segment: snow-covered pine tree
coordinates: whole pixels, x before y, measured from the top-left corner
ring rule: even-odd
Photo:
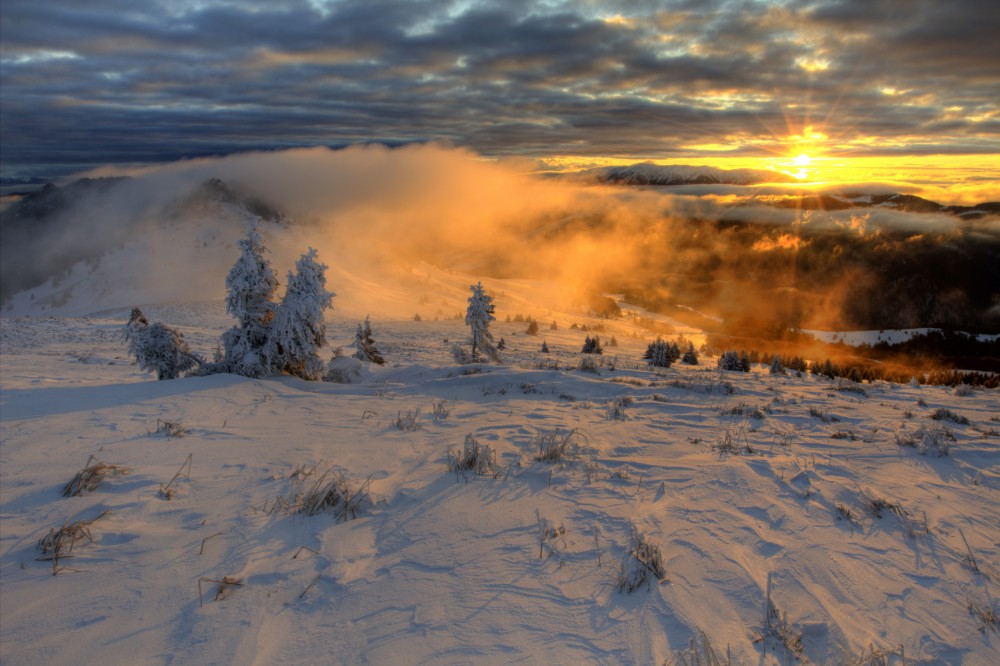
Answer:
[[[489,328],[490,323],[495,320],[493,298],[486,293],[483,285],[479,282],[475,285],[470,285],[472,294],[469,298],[465,321],[471,331],[471,357],[475,362],[482,355],[495,362],[500,360],[498,351]]]
[[[326,325],[323,317],[324,311],[332,306],[333,293],[326,290],[325,265],[317,261],[317,251],[311,248],[296,262],[296,273],[289,272],[285,295],[278,307],[271,327],[270,356],[274,361],[273,370],[285,371],[308,380],[317,380],[324,374],[325,366],[318,354],[318,349],[326,344]]]
[[[369,316],[367,314],[363,325],[359,324],[357,330],[355,340],[356,351],[354,357],[362,361],[374,363],[378,365],[384,365],[385,361],[378,351],[373,340]]]
[[[150,324],[139,308],[134,307],[130,319],[126,327],[126,339],[129,345],[129,353],[135,357],[140,368],[146,371],[156,372],[159,380],[179,378],[181,374],[205,363],[202,359],[191,351],[180,332],[164,324],[158,322]]]
[[[698,365],[699,363],[698,357],[696,352],[693,346],[693,343],[689,343],[688,350],[684,354],[681,360],[684,364],[693,365]]]
[[[530,335],[537,335],[539,330],[538,323],[534,320],[532,320],[527,328],[526,333]]]
[[[257,219],[248,225],[246,238],[237,241],[242,252],[226,277],[227,296],[226,301],[226,311],[237,319],[237,325],[226,331],[222,337],[224,365],[230,372],[251,377],[260,377],[270,372],[274,360],[266,357],[271,327],[277,306],[273,299],[278,283],[270,264],[265,255],[268,251],[259,232]]]

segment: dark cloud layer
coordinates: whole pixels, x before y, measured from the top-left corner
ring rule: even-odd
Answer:
[[[442,140],[494,156],[594,155],[646,159],[698,155],[698,145],[733,146],[727,154],[761,154],[780,149],[783,138],[810,125],[827,136],[828,150],[848,154],[1000,153],[1000,12],[994,0],[809,0],[619,1],[331,0],[226,1],[6,0],[0,5],[0,125],[4,176],[31,165],[162,161],[245,150],[376,141],[391,144]]]

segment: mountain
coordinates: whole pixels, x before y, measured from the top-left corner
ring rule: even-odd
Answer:
[[[751,185],[765,183],[792,183],[798,180],[787,174],[769,170],[739,169],[726,170],[707,166],[661,165],[645,162],[627,166],[607,167],[592,169],[581,172],[581,176],[594,178],[600,182],[621,185],[652,186],[703,185],[710,184]]]
[[[51,279],[59,280],[69,277],[79,262],[98,263],[115,249],[134,239],[140,239],[150,231],[147,223],[152,216],[158,220],[153,231],[162,231],[165,225],[206,218],[242,222],[254,216],[273,223],[285,223],[285,217],[275,207],[237,185],[214,178],[207,179],[191,190],[168,202],[162,210],[151,210],[147,196],[132,196],[133,179],[119,178],[82,178],[61,186],[50,183],[38,190],[27,194],[0,213],[0,302],[7,302],[14,294],[42,284]]]

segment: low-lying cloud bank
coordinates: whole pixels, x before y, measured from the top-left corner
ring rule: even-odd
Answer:
[[[884,327],[940,324],[986,326],[1000,302],[1000,274],[985,260],[1000,247],[1000,223],[996,217],[967,221],[951,215],[909,213],[881,208],[824,211],[774,207],[767,198],[789,194],[788,186],[701,186],[678,189],[636,189],[533,176],[516,164],[488,161],[469,151],[434,144],[393,149],[361,145],[337,151],[320,148],[242,154],[125,171],[106,167],[90,173],[90,177],[129,176],[124,180],[85,190],[41,222],[22,222],[12,207],[4,212],[4,282],[21,286],[67,269],[67,261],[88,257],[93,261],[116,247],[141,255],[138,273],[108,277],[128,282],[138,295],[146,285],[160,297],[171,289],[178,299],[219,297],[248,211],[273,220],[265,227],[280,275],[307,246],[315,247],[335,274],[352,277],[347,284],[329,286],[355,302],[364,302],[366,289],[374,302],[381,285],[404,285],[413,268],[426,263],[468,277],[520,277],[549,282],[552,286],[540,308],[583,304],[593,291],[620,292],[658,307],[683,304],[737,321],[788,325]],[[969,280],[968,271],[984,271]]]

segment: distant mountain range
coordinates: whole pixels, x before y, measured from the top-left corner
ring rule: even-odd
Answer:
[[[639,163],[628,166],[607,167],[585,170],[579,174],[584,177],[591,177],[601,182],[613,184],[641,186],[665,186],[717,184],[750,185],[765,183],[793,183],[798,181],[794,177],[777,171],[748,169],[735,169],[727,170],[706,166],[668,165],[658,165],[650,163]]]
[[[735,185],[744,186],[774,183],[778,184],[797,183],[798,179],[784,173],[769,170],[741,169],[726,170],[708,166],[660,165],[649,163],[639,163],[627,166],[594,168],[580,172],[576,176],[612,185],[671,187],[685,185]],[[860,191],[838,194],[807,194],[755,199],[746,205],[768,205],[781,208],[834,211],[855,208],[885,208],[907,212],[952,214],[965,219],[976,219],[989,215],[1000,215],[1000,202],[985,202],[971,206],[945,205],[913,195],[894,193],[875,194]]]

